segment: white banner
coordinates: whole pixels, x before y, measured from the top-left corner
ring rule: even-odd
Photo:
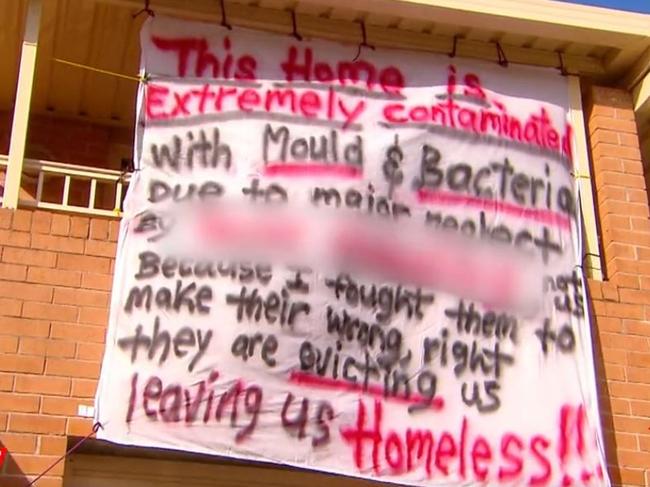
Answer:
[[[147,21],[141,33],[143,74],[147,75],[139,93],[136,169],[126,199],[118,250],[107,345],[96,403],[99,437],[122,444],[166,448],[284,464],[408,485],[608,485],[599,421],[589,322],[579,246],[580,219],[572,170],[572,132],[568,120],[568,82],[557,71],[464,60],[402,50],[364,49],[355,62],[355,46],[155,17]]]

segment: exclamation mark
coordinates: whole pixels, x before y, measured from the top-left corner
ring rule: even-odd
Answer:
[[[558,444],[558,454],[563,472],[562,485],[564,487],[572,486],[573,482],[572,477],[565,472],[566,465],[569,454],[569,443],[571,434],[570,431],[570,418],[572,410],[571,406],[565,405],[561,407],[560,416],[560,426],[559,424],[560,434]]]
[[[598,458],[598,464],[595,470],[595,474],[597,478],[601,480],[604,478],[604,474],[601,455],[599,453]],[[599,446],[597,438],[598,438],[598,431],[595,427],[592,432],[593,436],[593,446],[596,451],[599,451]]]
[[[581,404],[578,408],[577,413],[577,451],[581,458],[584,457],[585,442],[584,435],[584,430],[585,414],[584,405]]]
[[[567,405],[562,406],[560,413],[560,436],[558,446],[558,454],[562,465],[565,465],[568,454],[569,432],[569,418],[571,411],[571,407]]]
[[[574,479],[565,471],[567,462],[571,454],[573,444],[575,445],[575,449],[581,459],[584,457],[585,449],[585,439],[584,435],[585,419],[585,411],[583,405],[578,406],[576,410],[570,406],[566,405],[561,408],[560,415],[560,434],[558,444],[558,455],[563,469],[562,487],[568,487],[573,485]],[[583,483],[587,483],[594,476],[591,472],[584,468],[580,476]],[[575,436],[575,444],[573,441]]]

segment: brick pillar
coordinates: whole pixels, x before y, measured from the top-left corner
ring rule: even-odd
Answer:
[[[590,95],[591,109],[587,114],[588,137],[591,151],[603,250],[607,278],[621,287],[640,290],[640,274],[650,275],[650,228],[648,199],[631,96],[622,90],[606,88],[592,88]]]
[[[69,437],[87,436],[91,430],[92,420],[78,415],[79,405],[92,406],[104,345],[113,265],[119,221],[66,215],[42,211],[0,209],[0,446],[7,448],[9,453],[0,471],[0,487],[24,487],[65,453]],[[61,487],[65,464],[63,460],[36,483],[34,487]]]
[[[650,487],[650,211],[631,96],[622,90],[592,86],[587,94],[585,104],[589,146],[592,159],[596,202],[600,228],[603,259],[605,266],[605,282],[589,281],[596,326],[595,346],[602,415],[610,474],[615,485]]]

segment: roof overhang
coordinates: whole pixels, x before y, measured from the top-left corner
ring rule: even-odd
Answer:
[[[356,0],[352,2],[347,0],[232,0],[226,3],[231,19],[244,25],[258,24],[285,24],[289,28],[289,17],[276,14],[291,9],[306,17],[315,17],[318,22],[365,20],[369,27],[394,29],[427,35],[431,42],[431,50],[448,49],[449,39],[455,36],[470,47],[479,47],[471,43],[501,42],[505,46],[516,49],[530,49],[531,54],[541,51],[561,52],[570,57],[584,57],[601,65],[600,73],[583,73],[597,77],[599,81],[618,82],[650,46],[650,15],[589,6],[553,0]],[[150,5],[161,12],[179,16],[208,19],[220,16],[219,2],[212,0],[152,0]],[[139,8],[143,0],[84,0],[91,2],[106,3],[131,8]],[[304,18],[304,26],[308,29],[314,19]],[[332,32],[331,28],[320,29]]]

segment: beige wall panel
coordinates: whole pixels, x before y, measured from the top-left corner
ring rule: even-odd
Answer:
[[[112,456],[78,454],[68,459],[65,470],[64,487],[253,487],[297,487],[316,486],[339,487],[377,487],[380,483],[307,471],[255,466],[240,464],[206,463]]]

